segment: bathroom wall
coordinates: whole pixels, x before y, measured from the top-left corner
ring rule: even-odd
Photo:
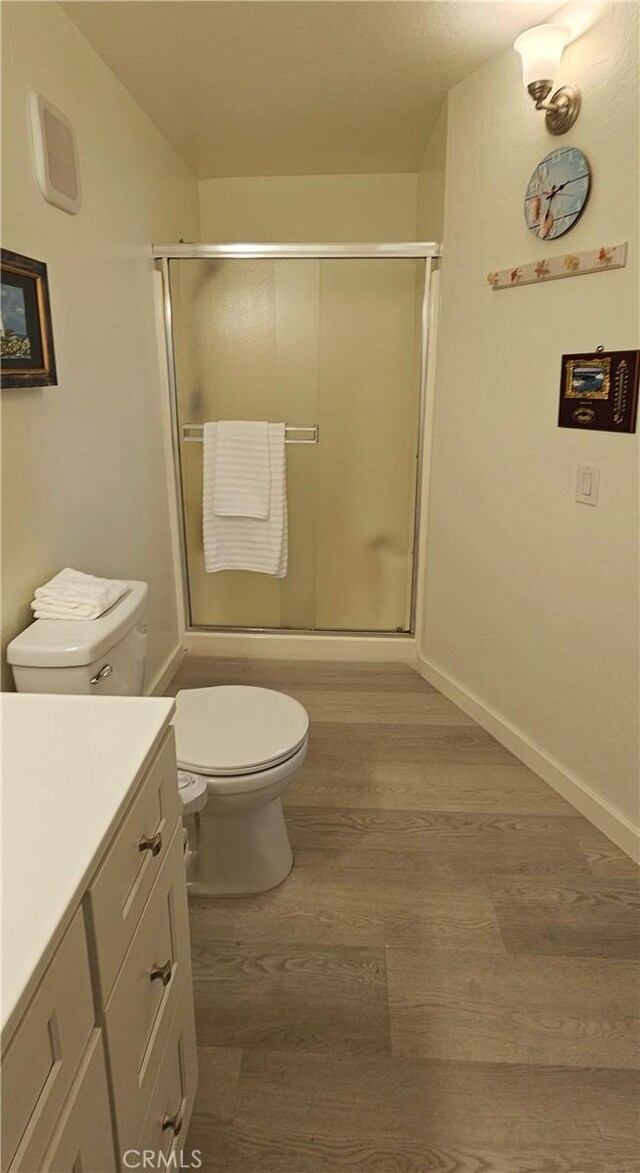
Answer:
[[[59,385],[52,388],[3,391],[3,645],[30,620],[29,602],[34,588],[67,564],[105,576],[141,578],[150,583],[150,650],[148,679],[151,683],[179,644],[160,409],[158,355],[154,318],[152,241],[198,238],[197,181],[56,4],[22,2],[3,5],[3,246],[48,263]],[[32,90],[40,91],[68,115],[77,133],[83,190],[82,209],[72,217],[44,202],[36,186],[31,160],[27,102]],[[4,687],[11,687],[10,673],[4,670]]]
[[[583,110],[574,128],[562,139],[552,138],[522,87],[517,53],[507,51],[450,91],[441,314],[429,518],[429,551],[424,602],[423,670],[511,744],[630,852],[638,820],[638,436],[567,430],[556,427],[561,354],[595,349],[638,348],[639,296],[638,245],[638,8],[625,3],[606,5],[598,22],[565,51],[560,80],[576,82],[583,91]],[[521,202],[536,161],[563,144],[580,146],[588,155],[593,171],[592,195],[580,223],[556,243],[539,242],[524,226]],[[488,270],[629,240],[627,269],[494,293],[485,281]],[[577,462],[601,466],[600,502],[597,509],[574,503]]]
[[[418,168],[417,185],[417,238],[423,240],[442,240],[444,217],[447,140],[447,99],[445,99],[435,126],[428,141],[423,157]]]
[[[270,242],[303,242],[396,241],[416,239],[417,174],[374,174],[370,175],[327,175],[214,179],[200,182],[201,240],[211,242],[249,241]]]

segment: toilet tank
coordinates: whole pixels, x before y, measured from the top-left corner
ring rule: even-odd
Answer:
[[[103,615],[94,620],[60,620],[38,619],[17,636],[7,647],[7,658],[12,667],[15,684],[18,692],[97,695],[141,695],[143,691],[147,643],[146,609],[148,588],[145,582],[130,581],[127,593]]]

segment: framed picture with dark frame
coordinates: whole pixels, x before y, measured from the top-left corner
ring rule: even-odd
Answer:
[[[607,352],[600,348],[594,352],[562,356],[562,365],[558,425],[562,427],[634,433],[636,426],[640,362],[640,350]]]
[[[33,388],[57,384],[52,325],[46,263],[2,249],[0,253],[0,381],[3,388]]]

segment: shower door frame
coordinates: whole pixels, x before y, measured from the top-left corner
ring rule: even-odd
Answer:
[[[334,636],[410,640],[416,637],[417,599],[425,458],[425,436],[431,285],[434,263],[443,255],[441,242],[365,243],[271,244],[248,243],[202,244],[183,243],[153,246],[152,252],[162,275],[162,289],[174,476],[179,545],[180,569],[184,607],[184,633],[247,634],[294,636]],[[291,628],[221,625],[196,625],[192,622],[178,413],[177,381],[169,266],[171,260],[200,260],[204,259],[248,260],[254,259],[423,259],[425,264],[422,306],[417,451],[413,533],[409,630],[400,632],[358,629]]]

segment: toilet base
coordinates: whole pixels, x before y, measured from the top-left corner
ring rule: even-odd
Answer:
[[[284,817],[281,798],[277,797],[271,801],[233,813],[211,814],[216,802],[210,802],[198,815],[187,817],[189,840],[187,879],[190,893],[220,896],[238,896],[255,894],[276,887],[286,879],[293,867],[293,856]]]

